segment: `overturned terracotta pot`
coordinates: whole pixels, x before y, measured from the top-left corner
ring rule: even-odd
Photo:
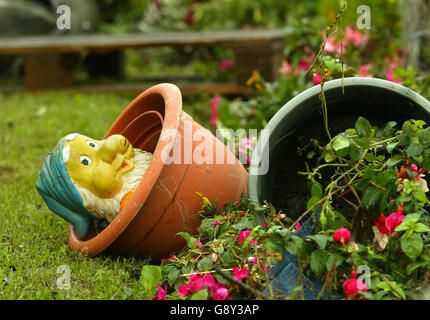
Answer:
[[[202,203],[202,199],[199,193],[210,199],[218,199],[218,208],[230,201],[238,201],[242,193],[247,193],[247,172],[242,165],[228,149],[214,135],[194,121],[189,115],[182,111],[182,98],[179,88],[172,84],[159,84],[140,94],[123,112],[114,123],[104,138],[117,134],[125,136],[135,147],[153,153],[153,159],[138,187],[126,205],[112,222],[98,235],[94,231],[83,241],[77,237],[73,226],[69,224],[69,245],[72,250],[78,250],[90,256],[94,256],[104,251],[115,253],[160,259],[166,257],[185,246],[185,241],[176,233],[184,231],[195,235],[201,220],[199,214]]]

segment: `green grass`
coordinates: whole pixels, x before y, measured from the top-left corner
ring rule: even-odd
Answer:
[[[91,258],[70,250],[67,241],[67,222],[49,211],[35,188],[39,169],[44,159],[61,137],[72,132],[78,132],[100,140],[116,118],[134,97],[125,95],[101,94],[81,94],[66,92],[51,92],[53,93],[0,95],[0,299],[140,299],[142,295],[139,279],[142,266],[148,263],[149,259],[142,259],[102,255]],[[194,99],[184,102],[184,109],[204,125],[207,124],[209,104],[207,96],[205,99]],[[61,290],[56,287],[57,280],[62,274],[57,272],[57,268],[63,265],[69,266],[71,273],[71,286],[69,290]]]

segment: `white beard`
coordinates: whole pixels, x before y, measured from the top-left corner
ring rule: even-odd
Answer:
[[[98,218],[105,219],[110,223],[118,214],[120,211],[120,203],[123,196],[129,192],[135,190],[139,184],[153,157],[151,153],[138,149],[134,149],[135,153],[135,157],[130,160],[134,162],[135,167],[132,171],[122,176],[123,180],[123,186],[120,192],[113,197],[108,199],[99,198],[89,191],[81,187],[75,182],[75,186],[82,197],[85,208],[92,213]]]

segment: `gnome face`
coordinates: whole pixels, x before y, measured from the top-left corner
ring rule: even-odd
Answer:
[[[69,172],[71,179],[81,187],[86,189],[99,198],[105,199],[114,197],[121,189],[123,185],[123,181],[122,176],[132,171],[136,167],[131,159],[135,156],[133,147],[125,137],[120,135],[113,135],[102,141],[95,140],[82,135],[76,135],[66,140],[63,150],[63,159]]]

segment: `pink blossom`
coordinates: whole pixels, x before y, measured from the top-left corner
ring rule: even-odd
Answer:
[[[325,45],[325,51],[329,53],[336,53],[340,55],[342,52],[342,47],[340,42],[335,40],[334,38],[328,38]],[[347,43],[344,40],[343,44],[345,47]]]
[[[391,214],[386,218],[385,223],[386,228],[390,234],[393,233],[397,226],[399,226],[402,222],[405,217],[403,214],[396,212],[395,212]]]
[[[372,66],[371,64],[366,64],[368,65],[363,65],[358,67],[358,75],[362,77],[375,77],[371,74],[369,74],[369,70],[373,67]]]
[[[395,79],[393,78],[394,74],[394,71],[391,69],[389,69],[386,76],[386,79],[389,81],[397,83],[400,83],[404,80],[400,79]]]
[[[212,116],[210,121],[212,125],[216,127],[216,121],[218,118],[218,106],[221,100],[221,96],[216,96],[212,99],[211,103],[210,108],[212,112]]]
[[[347,41],[352,43],[357,47],[367,43],[369,39],[369,35],[367,34],[363,34],[357,31],[355,31],[353,27],[349,26],[348,26],[346,30],[346,37]]]
[[[281,74],[285,76],[291,74],[293,70],[293,68],[291,64],[287,64],[289,63],[285,60],[282,60],[282,62],[280,70]]]
[[[192,10],[189,6],[189,8],[187,8],[187,13],[183,20],[185,20],[183,21],[189,25],[193,25],[194,23],[194,19]]]
[[[298,222],[297,221],[296,228],[297,231],[301,229],[302,227],[300,223]]]
[[[257,258],[255,257],[249,257],[248,260],[249,263],[257,264],[258,262]]]
[[[178,294],[182,296],[186,296],[187,295],[189,291],[188,288],[189,288],[188,285],[182,284],[184,285],[179,285],[178,290]]]
[[[246,278],[248,274],[248,269],[244,266],[240,268],[236,267],[233,268],[233,274],[235,278],[239,281],[242,281],[242,279]]]
[[[203,245],[203,244],[200,240],[196,240],[196,242],[197,246],[202,247]]]
[[[216,289],[216,290],[212,297],[212,300],[230,300],[230,298],[229,293],[227,288],[224,288],[223,287]]]
[[[176,256],[174,255],[170,256],[172,257],[161,259],[161,263],[167,260],[174,260]]]
[[[163,288],[159,285],[161,284],[157,284],[157,295],[152,299],[155,300],[166,300],[167,286],[166,284],[164,288]]]
[[[230,68],[234,67],[234,62],[230,60],[223,60],[222,62],[221,60],[220,66],[221,70],[226,71],[224,70],[232,69]]]
[[[301,59],[299,62],[299,69],[303,70],[304,71],[308,70],[310,66],[308,62],[304,59]]]
[[[335,241],[340,243],[345,244],[349,242],[351,238],[351,234],[349,230],[345,228],[341,228],[337,230],[336,230],[333,236],[333,237]]]
[[[250,236],[251,232],[251,230],[247,230],[243,231],[240,231],[239,236],[238,242],[242,244],[243,244],[246,239]],[[251,246],[252,245],[258,245],[258,241],[255,239],[254,239],[250,241]]]
[[[385,215],[383,214],[381,214],[378,219],[375,223],[375,225],[378,229],[380,233],[387,235],[390,233],[386,227],[385,225],[386,219]]]
[[[281,219],[284,219],[286,216],[286,214],[282,213],[279,214],[279,215]]]
[[[319,74],[314,75],[313,80],[314,85],[316,85],[320,84],[321,80],[321,75],[319,70],[318,73]]]
[[[344,292],[348,299],[355,299],[357,295],[360,291],[362,292],[366,292],[367,290],[366,284],[363,281],[356,279],[357,274],[354,270],[353,272],[352,270],[351,275],[352,278],[345,281],[344,281],[342,285]]]
[[[263,221],[262,226],[262,227],[265,231],[267,228],[267,226],[266,221]]]
[[[211,222],[211,225],[214,226],[222,224],[224,223],[222,223],[217,220],[215,222]]]

